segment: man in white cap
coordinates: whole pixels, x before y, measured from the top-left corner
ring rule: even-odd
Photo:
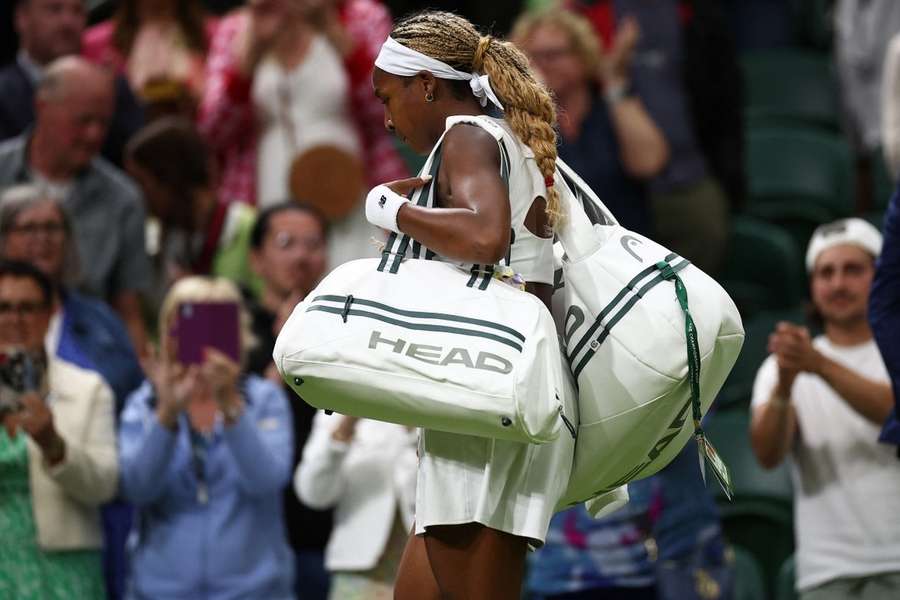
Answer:
[[[772,469],[790,455],[795,497],[794,510],[797,580],[801,600],[900,598],[900,523],[896,503],[900,495],[900,463],[893,448],[878,442],[880,428],[894,405],[888,375],[867,320],[868,297],[883,239],[877,229],[862,219],[847,219],[818,227],[810,242],[805,262],[810,276],[812,302],[825,330],[812,340],[807,328],[782,321],[768,339],[771,354],[757,373],[752,400],[751,444],[760,464]]]

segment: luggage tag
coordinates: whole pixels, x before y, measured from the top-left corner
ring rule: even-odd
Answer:
[[[734,492],[732,480],[728,468],[715,449],[713,445],[702,432],[696,436],[698,446],[700,465],[704,483],[706,483],[705,468],[705,463],[709,463],[718,482],[729,501],[733,500]]]
[[[708,462],[728,500],[732,500],[734,493],[733,485],[728,468],[704,433],[701,423],[702,419],[700,397],[700,370],[701,362],[696,328],[689,310],[687,291],[681,279],[667,261],[661,261],[656,265],[665,279],[674,281],[678,301],[685,316],[685,327],[692,409],[694,425],[694,435],[697,443],[701,476],[706,485],[706,474],[705,466]]]

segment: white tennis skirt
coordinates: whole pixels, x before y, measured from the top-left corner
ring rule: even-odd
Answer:
[[[424,429],[420,431],[418,450],[419,459],[416,495],[416,535],[423,534],[430,526],[475,523],[525,538],[535,547],[543,545],[551,518],[559,508],[557,504],[566,490],[573,462],[574,440],[568,429],[563,427],[557,440],[544,444],[529,444]],[[571,405],[573,394],[566,394],[566,414],[577,414]]]

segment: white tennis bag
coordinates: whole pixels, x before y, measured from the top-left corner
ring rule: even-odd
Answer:
[[[556,439],[564,422],[574,437],[575,429],[564,413],[564,374],[556,328],[550,313],[538,298],[492,277],[491,269],[465,271],[451,264],[430,260],[430,252],[407,236],[392,234],[381,259],[354,260],[335,269],[297,306],[279,334],[273,355],[278,371],[301,398],[314,407],[355,416],[456,433],[485,436],[521,442],[542,443]],[[421,206],[430,202],[439,161],[438,145],[424,168],[431,170],[434,179],[412,197]]]
[[[567,220],[557,235],[563,249],[561,281],[557,283],[554,304],[562,300],[561,330],[569,364],[578,387],[579,419],[574,466],[564,502],[572,505],[610,492],[630,481],[652,475],[671,461],[693,434],[724,488],[730,495],[730,481],[727,470],[703,435],[699,423],[730,372],[742,346],[744,334],[739,313],[727,293],[708,275],[652,240],[621,227],[587,185],[560,160],[556,178]]]

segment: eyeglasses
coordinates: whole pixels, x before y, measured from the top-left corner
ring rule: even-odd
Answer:
[[[571,56],[574,52],[571,47],[565,46],[567,47],[546,48],[533,50],[528,53],[529,58],[536,63],[548,63],[557,61]]]
[[[276,233],[273,240],[275,247],[281,250],[289,249],[299,244],[305,250],[309,252],[314,252],[324,248],[325,242],[320,236],[310,237],[296,237],[285,231],[281,231]]]
[[[0,315],[15,314],[22,316],[30,316],[45,311],[48,307],[47,303],[42,302],[24,301],[15,303],[0,301]]]
[[[22,225],[14,225],[9,228],[9,233],[16,233],[28,236],[35,236],[42,233],[48,236],[56,236],[65,232],[65,228],[62,223],[49,221],[41,223],[29,223]]]

